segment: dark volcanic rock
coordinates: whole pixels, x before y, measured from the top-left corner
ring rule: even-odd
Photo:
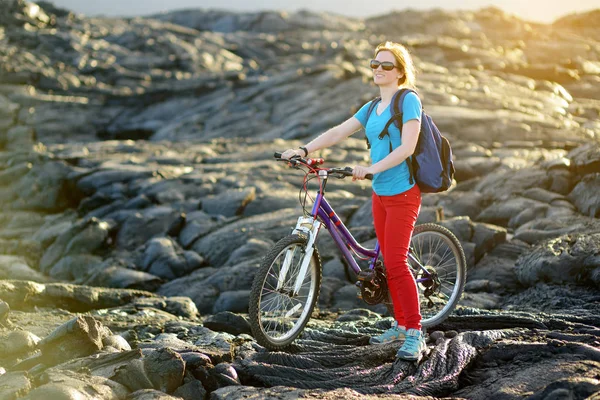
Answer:
[[[180,214],[175,210],[169,207],[153,207],[135,213],[125,220],[118,233],[116,239],[116,245],[120,248],[127,250],[132,250],[139,246],[144,244],[153,237],[166,235],[174,221],[178,219]]]
[[[182,398],[185,400],[189,400],[202,399],[206,397],[207,392],[200,381],[196,380],[193,380],[181,386],[174,392],[174,396]]]
[[[42,352],[42,358],[43,362],[51,365],[59,363],[75,358],[84,356],[95,353],[103,348],[102,340],[112,334],[109,330],[91,317],[78,317],[63,325],[39,342],[39,347]]]
[[[155,389],[159,391],[170,393],[174,392],[182,383],[185,365],[184,361],[179,354],[168,348],[154,350],[148,355],[142,359],[132,360],[127,364],[115,370],[115,375],[111,378],[125,386],[133,392],[140,390],[151,389]]]
[[[255,189],[251,187],[244,189],[232,189],[213,197],[208,197],[202,200],[202,210],[211,215],[222,215],[226,217],[231,217],[243,214],[245,208],[249,203],[255,199]]]
[[[598,11],[568,16],[551,25],[524,21],[497,8],[458,12],[409,10],[363,19],[306,11],[290,13],[185,10],[144,18],[86,18],[46,3],[0,0],[0,225],[0,277],[29,281],[0,281],[0,398],[67,399],[268,398],[485,398],[585,398],[598,392],[599,313],[598,206],[600,83]],[[399,343],[368,346],[369,337],[391,326],[385,305],[368,306],[356,296],[355,275],[340,261],[337,247],[323,228],[317,243],[324,265],[319,306],[300,338],[286,349],[271,353],[253,341],[245,315],[254,276],[270,246],[289,233],[301,214],[308,215],[319,181],[303,181],[303,173],[271,159],[274,152],[304,145],[322,132],[341,123],[377,94],[367,62],[378,42],[399,37],[413,55],[419,71],[417,86],[424,106],[453,145],[457,184],[448,192],[424,195],[419,223],[436,222],[448,227],[461,240],[468,263],[466,291],[450,317],[428,331],[428,350],[418,364],[394,360]],[[361,244],[374,246],[370,182],[328,179],[327,198]],[[368,164],[368,151],[360,134],[310,156],[325,157],[325,167]]]
[[[532,285],[538,282],[553,283],[576,283],[593,286],[600,287],[600,234],[572,234],[553,239],[540,244],[521,256],[515,264],[515,272],[520,282],[525,285]]]
[[[567,155],[572,162],[572,166],[576,173],[583,175],[591,174],[600,172],[600,150],[595,143],[590,143],[573,150]]]
[[[35,307],[51,307],[84,312],[89,310],[114,307],[126,304],[137,298],[144,297],[156,297],[153,293],[134,290],[98,288],[65,284],[41,284],[25,281],[0,281],[0,297],[14,309],[29,310]]]
[[[203,322],[204,326],[214,331],[220,331],[230,333],[236,335],[243,333],[251,334],[250,326],[247,320],[243,317],[230,312],[224,311],[208,317]]]
[[[597,195],[600,191],[600,173],[587,175],[575,186],[569,196],[569,198],[581,213],[590,217],[600,217],[600,200]]]
[[[182,251],[174,241],[168,238],[155,238],[148,241],[146,249],[144,253],[143,268],[151,274],[170,280],[185,275],[201,266],[205,262],[197,253],[189,251]]]
[[[145,290],[150,291],[154,291],[160,287],[163,282],[161,278],[151,274],[122,267],[118,265],[112,265],[112,260],[108,260],[104,264],[91,273],[82,283],[86,285],[94,286],[120,288]]]

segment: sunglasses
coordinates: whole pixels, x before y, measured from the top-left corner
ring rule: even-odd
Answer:
[[[393,70],[396,66],[394,63],[387,61],[382,62],[374,59],[370,61],[370,68],[376,70],[380,65],[384,71],[389,71]]]

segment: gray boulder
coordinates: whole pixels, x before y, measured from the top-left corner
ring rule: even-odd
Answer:
[[[574,149],[566,156],[571,160],[571,164],[576,173],[580,175],[586,175],[600,172],[600,150],[597,143],[588,143]]]
[[[0,279],[12,279],[29,280],[37,282],[46,282],[50,280],[47,277],[41,274],[29,266],[24,258],[17,256],[0,255]]]
[[[103,348],[103,339],[112,335],[109,329],[105,327],[93,318],[86,316],[81,316],[67,322],[59,327],[46,337],[40,341],[38,345],[42,353],[42,360],[48,365],[54,365],[75,358],[89,355],[95,353]]]
[[[18,194],[18,199],[12,203],[12,208],[16,209],[35,210],[50,212],[60,211],[75,206],[82,195],[74,188],[69,188],[67,184],[67,178],[71,170],[68,166],[61,162],[46,162],[34,165],[29,172],[14,185],[14,192]]]
[[[475,186],[475,190],[480,192],[485,195],[488,195],[496,199],[506,199],[512,195],[521,193],[525,190],[535,187],[545,188],[549,187],[550,181],[546,171],[538,167],[531,167],[517,170],[505,169],[499,169],[487,175]]]
[[[49,307],[78,312],[122,306],[129,303],[134,299],[141,297],[157,297],[153,293],[135,290],[82,286],[60,283],[43,284],[26,281],[0,281],[0,298],[13,309],[24,310],[29,310],[35,307]]]
[[[36,139],[36,135],[34,129],[28,126],[19,125],[11,128],[7,131],[6,136],[6,148],[13,151],[17,150],[21,150],[31,146],[35,143]]]
[[[600,217],[600,198],[597,193],[600,193],[600,173],[596,173],[594,174],[586,175],[573,189],[569,195],[569,199],[577,208],[581,213],[590,217]]]
[[[203,324],[206,327],[214,331],[221,332],[226,332],[234,335],[238,335],[244,333],[251,334],[251,331],[249,323],[243,316],[227,311],[223,311],[215,314],[204,319]]]
[[[506,240],[507,233],[506,229],[495,225],[480,223],[473,223],[473,234],[471,240],[475,245],[475,264],[479,261],[484,254],[494,249],[498,245],[502,243]]]
[[[256,188],[252,187],[242,189],[230,189],[216,196],[208,196],[201,201],[202,210],[211,215],[222,215],[226,217],[231,217],[243,214],[246,206],[255,199]]]
[[[354,227],[365,226],[373,226],[372,201],[370,197],[368,200],[363,203],[350,219],[346,225],[350,228]]]
[[[141,271],[134,270],[114,264],[113,260],[109,259],[97,268],[84,280],[81,283],[85,285],[129,289],[135,289],[153,291],[159,288],[163,281],[160,277]]]
[[[222,292],[217,299],[213,307],[213,313],[218,313],[224,311],[228,311],[240,313],[248,313],[250,290],[236,290],[234,291],[230,291]]]
[[[439,222],[439,225],[443,226],[452,232],[457,238],[462,243],[470,242],[473,236],[474,229],[474,225],[469,217],[455,217],[453,218],[447,219]]]
[[[294,190],[274,190],[272,189],[265,193],[256,194],[255,199],[247,204],[243,210],[243,215],[250,216],[264,214],[272,212],[276,210],[298,207],[298,193]]]
[[[516,291],[519,287],[519,283],[516,276],[514,267],[515,263],[514,259],[502,257],[492,254],[486,254],[476,265],[473,269],[469,270],[467,278],[469,282],[481,280],[487,280],[490,282],[497,282],[502,290],[511,291]]]
[[[116,244],[118,248],[126,250],[133,250],[139,246],[144,244],[153,237],[160,236],[164,236],[169,230],[175,221],[180,218],[180,213],[168,206],[159,206],[148,208],[141,210],[130,216],[124,222],[117,233]]]
[[[184,400],[191,400],[202,399],[206,397],[207,392],[206,390],[200,381],[194,379],[188,382],[181,386],[174,392],[174,396],[181,398]]]
[[[455,177],[457,181],[463,181],[477,177],[486,175],[493,171],[501,165],[501,160],[497,157],[471,157],[458,159],[454,162],[455,167]]]
[[[214,304],[220,293],[220,291],[214,286],[207,284],[207,279],[218,271],[217,269],[208,267],[197,270],[187,276],[179,278],[164,284],[156,292],[164,296],[186,296],[190,297],[197,307],[199,312],[203,314],[207,314],[211,313]]]
[[[190,251],[183,251],[173,239],[166,237],[151,239],[148,243],[143,256],[142,268],[150,274],[169,280],[185,275],[203,265],[204,261],[197,253]]]
[[[59,260],[50,270],[48,273],[52,278],[70,281],[83,282],[98,268],[102,265],[102,258],[100,257],[87,254],[76,254],[74,255],[68,255]]]
[[[53,244],[46,250],[40,262],[40,271],[48,273],[59,260],[68,255],[78,255],[91,253],[103,247],[108,239],[110,226],[107,222],[92,218],[93,219],[80,221],[73,225],[57,237]]]
[[[163,348],[151,351],[142,359],[132,360],[127,364],[117,369],[111,379],[127,387],[130,391],[135,392],[146,389],[150,389],[157,390],[161,392],[172,393],[182,384],[185,366],[185,363],[179,354],[170,348]]]
[[[125,398],[129,392],[124,386],[107,378],[74,372],[67,370],[62,371],[52,371],[44,373],[44,384],[41,385],[30,391],[28,395],[22,398],[29,400],[37,400],[58,399],[73,400],[77,399],[86,400],[93,400],[99,398],[116,399]]]
[[[431,195],[424,195],[424,203],[426,202],[425,197],[435,199],[435,205],[443,208],[445,214],[449,214],[449,216],[467,216],[474,220],[478,216],[481,211],[489,202],[488,196],[486,196],[476,191],[463,191],[453,190],[453,191],[446,193]]]
[[[342,281],[347,281],[348,277],[346,271],[346,267],[339,257],[335,257],[322,265],[322,273],[323,277],[329,277],[336,278]]]
[[[225,218],[217,216],[217,217],[209,215],[203,211],[199,210],[186,214],[185,223],[178,236],[179,241],[184,248],[188,248],[198,239],[225,223]]]
[[[0,336],[0,358],[4,358],[10,356],[20,356],[34,351],[37,345],[40,341],[40,338],[30,332],[18,330]]]
[[[77,186],[84,194],[91,195],[104,187],[109,187],[114,184],[124,184],[137,179],[141,179],[151,177],[154,171],[146,167],[130,165],[119,165],[117,169],[108,169],[95,171],[78,179]]]
[[[267,253],[274,244],[271,240],[263,240],[251,238],[248,242],[237,249],[233,251],[233,252],[227,261],[225,265],[234,265],[239,264],[250,259],[257,258],[262,259]]]
[[[521,284],[528,286],[532,286],[539,282],[562,284],[567,283],[577,283],[583,285],[600,287],[600,233],[593,234],[572,234],[563,236],[541,243],[519,257],[515,265],[516,276]]]
[[[338,290],[344,286],[348,284],[346,277],[343,280],[338,278],[332,277],[323,277],[321,283],[321,287],[318,302],[319,306],[326,308],[330,308],[335,300],[335,296]]]
[[[483,210],[475,219],[479,221],[503,226],[507,226],[511,218],[515,217],[524,210],[535,207],[546,206],[546,204],[535,200],[522,197],[513,197],[501,201],[495,202]]]
[[[290,230],[294,225],[298,215],[295,210],[285,209],[268,214],[250,217],[231,223],[214,231],[209,235],[201,238],[192,245],[191,249],[195,251],[207,259],[211,265],[220,266],[225,264],[231,253],[246,243],[251,238],[263,240],[278,241],[286,235],[290,233]]]
[[[200,269],[189,275],[172,281],[163,285],[157,292],[163,295],[168,296],[189,296],[194,302],[201,314],[211,314],[221,293],[234,292],[232,297],[225,295],[220,300],[219,311],[243,311],[247,306],[247,292],[251,288],[257,268],[257,262],[249,262],[231,267],[224,267],[219,269],[209,268]],[[225,307],[236,308],[229,310]]]

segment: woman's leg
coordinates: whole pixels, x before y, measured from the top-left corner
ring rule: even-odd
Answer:
[[[415,280],[406,261],[411,238],[421,205],[421,192],[416,184],[412,189],[398,195],[380,197],[384,206],[386,215],[384,232],[385,244],[384,258],[386,267],[389,288],[392,296],[396,318],[403,318],[407,329],[421,329],[421,319],[418,294]]]
[[[385,207],[383,203],[383,198],[373,192],[372,197],[372,210],[374,221],[374,225],[376,234],[380,247],[381,254],[383,255],[384,263],[387,269],[386,246],[386,240],[385,231],[387,215]],[[399,326],[405,327],[404,317],[401,306],[396,297],[396,296],[392,295],[392,301],[394,309],[394,316]],[[395,236],[391,236],[392,240]]]

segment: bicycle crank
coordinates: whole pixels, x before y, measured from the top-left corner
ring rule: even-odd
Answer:
[[[382,269],[377,268],[375,269],[363,270],[358,275],[358,280],[355,285],[360,289],[358,297],[370,305],[376,305],[387,299],[387,295],[388,289],[385,275]]]

